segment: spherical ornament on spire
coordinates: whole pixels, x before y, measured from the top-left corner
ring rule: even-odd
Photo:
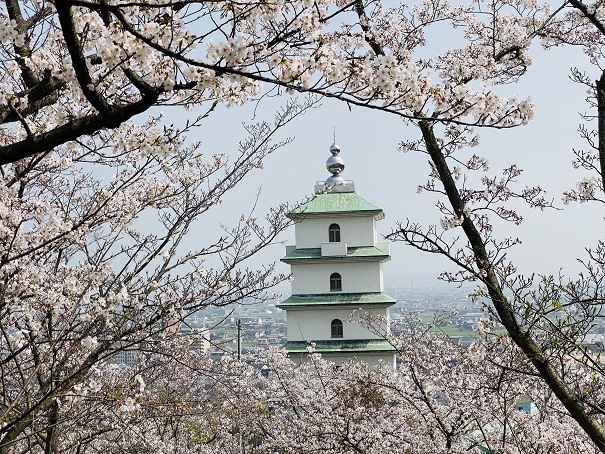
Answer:
[[[326,184],[331,185],[339,184],[344,182],[344,178],[340,175],[345,167],[344,160],[339,156],[340,146],[335,143],[330,146],[330,151],[332,155],[326,162],[326,168],[332,175],[326,180]]]

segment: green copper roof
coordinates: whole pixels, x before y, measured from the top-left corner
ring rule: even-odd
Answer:
[[[397,350],[389,342],[383,339],[363,340],[351,340],[334,339],[326,340],[314,341],[315,347],[315,351],[322,354],[331,353],[362,353],[367,352],[376,353],[378,352],[393,353]],[[309,343],[305,341],[290,341],[285,343],[285,347],[290,354],[297,353],[306,353]]]
[[[352,214],[373,215],[376,220],[384,219],[384,214],[382,209],[371,204],[359,196],[354,192],[344,192],[340,193],[328,193],[315,196],[312,199],[291,211],[288,215],[291,218],[297,218],[311,216],[318,216],[346,214]]]
[[[353,260],[361,260],[386,261],[390,260],[390,256],[383,251],[375,247],[351,247],[347,249],[347,256],[321,256],[321,248],[295,249],[280,260],[283,262],[288,263],[304,261],[325,261],[344,260],[348,261]]]
[[[284,310],[312,307],[326,308],[347,305],[355,306],[355,308],[380,305],[383,306],[390,306],[396,303],[397,300],[383,293],[375,292],[377,293],[341,293],[319,294],[292,295],[276,306]]]

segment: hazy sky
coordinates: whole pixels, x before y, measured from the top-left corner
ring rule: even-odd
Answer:
[[[498,224],[495,232],[501,237],[508,235],[521,238],[524,243],[509,253],[522,272],[557,273],[561,268],[567,274],[578,271],[577,258],[585,258],[584,247],[595,245],[602,227],[603,214],[599,203],[563,206],[560,193],[576,184],[585,174],[571,167],[572,149],[584,146],[576,131],[581,121],[578,111],[586,111],[585,88],[569,81],[569,70],[574,65],[584,68],[593,79],[599,76],[582,54],[572,49],[545,52],[536,48],[534,63],[521,83],[499,88],[498,92],[531,97],[537,106],[535,117],[528,126],[498,131],[482,130],[480,147],[462,152],[467,157],[473,152],[489,158],[491,176],[501,173],[501,169],[514,163],[525,170],[520,179],[519,190],[528,185],[540,184],[561,210],[540,211],[523,209],[524,221],[520,227]],[[321,108],[310,112],[290,125],[283,135],[295,137],[293,142],[266,160],[264,170],[256,171],[225,200],[213,221],[227,224],[236,222],[245,205],[252,203],[252,194],[262,186],[259,215],[270,206],[283,202],[294,203],[312,194],[315,182],[329,176],[325,168],[334,129],[346,166],[343,176],[354,181],[357,193],[386,212],[386,219],[378,223],[380,233],[385,234],[406,218],[426,224],[438,224],[441,216],[434,206],[435,197],[427,193],[417,194],[416,188],[428,178],[427,156],[416,153],[403,154],[396,150],[398,141],[420,137],[416,127],[405,125],[393,115],[354,107],[350,110],[345,104],[326,100]],[[414,278],[426,286],[441,271],[450,267],[443,258],[421,253],[408,246],[394,243],[391,247],[392,260],[384,267],[387,284],[409,285]],[[219,109],[198,132],[207,153],[235,150],[238,137],[242,137],[241,121],[252,121],[253,109],[247,108]],[[257,261],[279,260],[285,253],[285,246],[277,246],[261,256]],[[272,107],[268,102],[256,111],[259,119],[273,119]],[[282,239],[288,244],[294,244],[294,231],[293,227]],[[210,226],[205,220],[198,233],[202,237]],[[288,273],[288,266],[281,264],[280,270]]]

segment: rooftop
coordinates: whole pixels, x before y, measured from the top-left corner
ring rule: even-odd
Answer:
[[[339,215],[349,215],[353,214],[364,215],[372,215],[376,220],[380,220],[384,218],[384,213],[382,209],[375,206],[365,200],[354,192],[336,192],[317,195],[307,202],[291,211],[288,216],[293,219],[314,216]]]
[[[347,305],[352,305],[360,308],[372,306],[390,306],[396,303],[397,300],[381,292],[374,293],[341,293],[292,295],[275,307],[283,309],[289,309],[313,307],[319,307],[323,308]]]
[[[322,354],[331,353],[362,353],[367,352],[376,353],[380,352],[393,353],[397,350],[389,342],[383,339],[363,340],[351,340],[333,339],[331,340],[321,340],[313,342],[315,351]],[[289,341],[284,345],[290,354],[295,353],[306,353],[310,343],[306,341]]]
[[[285,263],[316,261],[322,261],[347,260],[345,261],[358,260],[385,261],[390,260],[390,255],[385,253],[385,251],[373,246],[369,247],[351,247],[347,248],[347,254],[342,256],[328,255],[322,256],[321,248],[296,249],[288,253],[288,254],[280,260]]]

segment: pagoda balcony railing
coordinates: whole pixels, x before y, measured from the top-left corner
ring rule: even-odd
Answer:
[[[321,256],[324,257],[328,256],[333,257],[338,256],[343,257],[347,255],[347,242],[328,242],[326,243],[321,243]]]

